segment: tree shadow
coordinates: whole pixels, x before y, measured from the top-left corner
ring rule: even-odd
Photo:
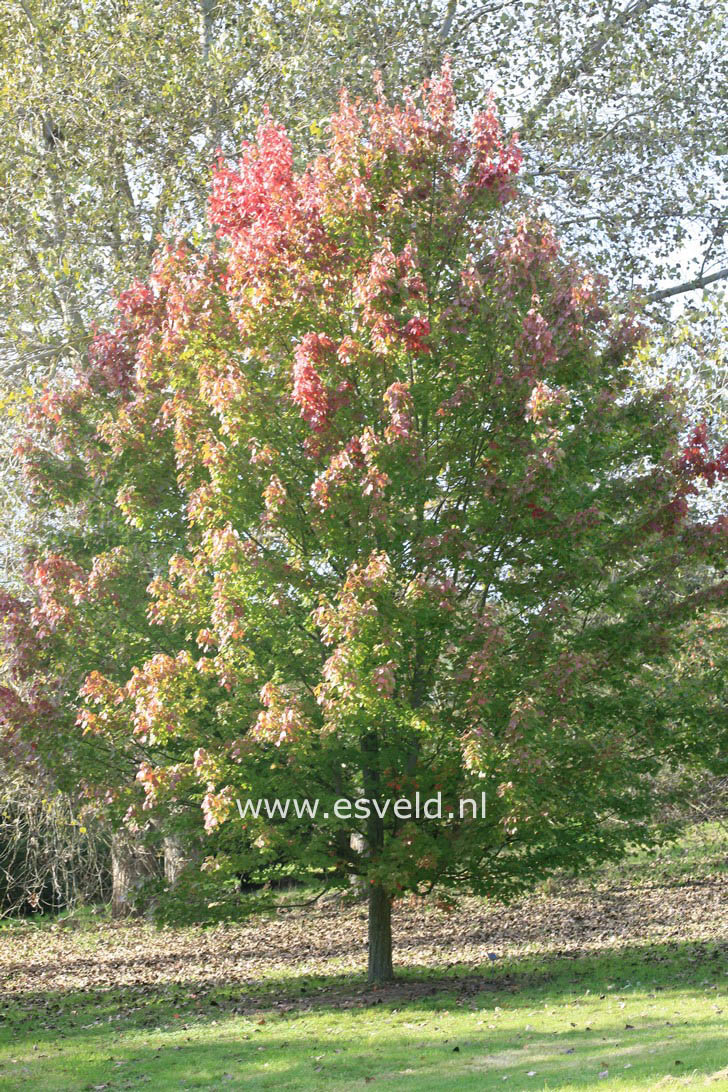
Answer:
[[[93,1011],[97,1006],[104,1014],[115,1007],[138,1010],[141,1006],[156,1010],[193,1001],[190,1013],[217,1016],[223,1013],[246,1015],[269,1009],[284,1013],[307,1012],[317,1009],[367,1008],[371,1006],[442,997],[489,1000],[495,992],[515,996],[546,988],[554,999],[588,987],[592,992],[614,988],[615,981],[637,979],[646,987],[651,979],[664,977],[664,967],[669,964],[672,981],[681,985],[700,984],[724,976],[728,960],[728,940],[724,941],[676,941],[627,945],[587,952],[552,949],[481,964],[457,963],[442,969],[425,964],[404,966],[392,983],[376,986],[367,985],[364,973],[298,973],[251,978],[221,985],[218,977],[161,980],[158,984],[134,984],[102,989],[92,983],[93,956],[64,963],[65,968],[90,971],[88,988],[63,990],[5,990],[0,993],[1,1018],[7,1028],[13,1012]],[[167,964],[179,966],[180,958],[153,954],[154,967],[163,970]],[[113,961],[113,966],[133,967],[141,957]]]
[[[639,1035],[640,1051],[656,1069],[628,1087],[653,1089],[665,1071],[656,1066],[671,1038],[690,1035],[692,1054],[709,1059],[704,1073],[715,1073],[725,1061],[725,1016],[718,1010],[670,1036],[663,1025],[633,1030],[620,1018],[598,1029],[570,1027],[563,1037],[546,1036],[528,1045],[528,1010],[546,1003],[569,1012],[573,998],[606,997],[631,985],[669,999],[672,991],[705,991],[722,982],[728,962],[727,943],[676,941],[633,945],[579,953],[557,949],[478,964],[463,963],[439,969],[422,964],[404,968],[396,982],[383,987],[368,987],[362,974],[340,973],[317,974],[291,973],[221,985],[219,980],[188,977],[106,989],[97,988],[90,968],[88,986],[63,990],[6,990],[0,1003],[0,1059],[9,1045],[12,1058],[26,1059],[26,1074],[0,1067],[0,1087],[9,1089],[115,1089],[140,1087],[201,1089],[246,1088],[350,1089],[380,1078],[404,1089],[489,1088],[491,1078],[523,1077],[520,1087],[545,1087],[527,1080],[527,1072],[547,1072],[549,1089],[571,1088],[576,1062],[597,1077],[606,1046],[624,1067],[632,1064],[632,1037]],[[498,1005],[516,1013],[519,1031],[488,1030],[460,1044],[444,1040],[437,1023],[453,1012],[482,1014],[484,1026]],[[50,1081],[39,1080],[34,1065],[52,1067]],[[680,1069],[683,1046],[671,1063]],[[415,1053],[411,1028],[417,1026]],[[393,1021],[409,1019],[406,1029]]]

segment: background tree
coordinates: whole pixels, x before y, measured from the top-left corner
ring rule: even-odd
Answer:
[[[425,90],[425,106],[341,103],[325,154],[298,173],[287,134],[268,120],[235,168],[220,164],[213,180],[211,213],[222,242],[222,256],[181,243],[164,252],[165,284],[134,287],[121,309],[126,353],[95,438],[118,481],[116,506],[148,542],[169,511],[185,513],[183,544],[151,586],[150,620],[184,635],[180,645],[132,666],[126,682],[95,669],[83,683],[85,730],[105,736],[125,733],[150,753],[137,772],[151,807],[198,794],[208,831],[236,821],[235,798],[319,798],[316,818],[247,816],[239,839],[259,867],[292,866],[326,886],[347,885],[352,870],[364,878],[370,893],[369,977],[376,982],[392,975],[390,901],[398,894],[451,888],[507,897],[559,867],[617,856],[627,843],[648,839],[656,771],[686,758],[719,764],[725,735],[719,703],[707,703],[699,732],[684,714],[692,687],[689,665],[678,680],[667,671],[686,625],[724,607],[728,586],[711,574],[725,563],[725,516],[700,519],[692,503],[697,490],[726,477],[728,450],[714,450],[704,429],[689,437],[667,391],[643,389],[629,356],[640,332],[630,324],[611,329],[595,280],[565,260],[548,225],[506,214],[521,154],[501,133],[491,109],[475,115],[469,132],[459,130],[448,70]],[[413,822],[393,813],[388,798],[443,795],[446,806],[487,791],[487,820],[451,815]],[[334,813],[338,797],[377,802],[367,815]],[[352,829],[364,838],[365,853],[351,850]]]
[[[368,90],[373,69],[380,69],[390,90],[417,83],[449,53],[456,59],[462,106],[470,110],[492,87],[509,108],[509,121],[520,131],[525,160],[521,193],[545,204],[564,241],[611,275],[620,288],[642,286],[649,295],[676,288],[671,279],[702,282],[727,273],[725,197],[726,3],[695,0],[493,0],[420,0],[349,5],[331,0],[266,4],[202,0],[132,1],[5,0],[1,95],[0,312],[5,329],[2,354],[5,368],[46,368],[85,350],[89,322],[109,310],[109,295],[148,270],[157,235],[175,221],[186,227],[205,228],[205,194],[210,164],[219,145],[229,154],[252,129],[265,102],[311,145],[320,141],[322,119],[343,82],[354,92]]]

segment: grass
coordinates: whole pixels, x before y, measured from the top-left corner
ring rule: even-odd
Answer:
[[[207,932],[211,950],[224,949],[219,973],[199,976],[191,954],[203,941],[201,931],[116,930],[86,914],[71,922],[7,927],[0,935],[0,950],[7,968],[38,958],[37,985],[31,972],[9,991],[0,1011],[0,1089],[45,1092],[87,1089],[274,1089],[339,1092],[379,1086],[419,1092],[504,1089],[587,1089],[728,1088],[728,955],[724,893],[719,875],[726,847],[717,831],[691,832],[678,853],[631,861],[626,869],[634,888],[664,881],[664,899],[692,883],[691,900],[709,883],[717,884],[681,934],[645,919],[643,935],[605,936],[584,946],[563,944],[564,920],[538,943],[499,942],[499,959],[445,960],[462,948],[447,949],[439,918],[417,918],[399,944],[412,952],[396,987],[367,989],[358,964],[323,958],[318,919],[302,917],[289,926],[285,942],[293,955],[250,972],[235,972],[251,936],[232,928]],[[423,924],[437,933],[439,960],[424,957],[414,935]],[[563,915],[566,902],[543,897],[534,907]],[[587,890],[580,914],[602,913]],[[52,976],[43,969],[44,949],[54,964]],[[711,913],[716,917],[701,930],[695,924]],[[456,930],[467,930],[467,918],[455,919]],[[351,944],[351,918],[344,923]]]
[[[717,822],[706,822],[688,828],[678,841],[668,843],[651,852],[640,850],[629,854],[623,860],[600,869],[594,878],[616,885],[644,882],[647,877],[653,883],[697,882],[728,878],[728,825]]]

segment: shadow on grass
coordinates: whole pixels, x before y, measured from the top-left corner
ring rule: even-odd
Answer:
[[[0,1046],[10,1047],[14,1065],[0,1069],[0,1086],[9,1089],[120,1089],[148,1085],[155,1089],[285,1088],[290,1089],[352,1089],[386,1079],[402,1089],[487,1089],[510,1076],[531,1087],[547,1087],[528,1075],[539,1074],[550,1089],[589,1087],[598,1081],[606,1053],[616,1069],[629,1069],[632,1088],[651,1089],[687,1064],[707,1076],[725,1062],[725,1018],[719,1011],[697,1014],[673,1035],[663,1018],[635,1029],[613,1012],[594,1029],[567,1023],[574,999],[608,998],[631,987],[658,998],[699,990],[703,995],[726,974],[726,945],[690,942],[627,946],[578,956],[556,952],[479,967],[460,965],[435,974],[430,967],[409,968],[393,985],[370,989],[361,977],[293,975],[227,987],[193,980],[102,990],[94,988],[6,995],[3,1001]],[[561,1012],[563,1026],[528,1035],[530,1010],[546,1004]],[[476,1016],[492,1014],[499,1004],[512,1016],[510,1027],[473,1028]],[[461,1022],[452,1032],[453,1012]]]
[[[707,985],[725,978],[728,966],[728,942],[690,941],[627,945],[584,954],[554,950],[476,966],[461,962],[439,971],[427,965],[402,968],[393,984],[369,987],[363,974],[298,974],[271,976],[223,987],[218,980],[180,979],[107,989],[96,989],[90,976],[88,989],[61,991],[5,991],[0,994],[0,1028],[14,1026],[30,1015],[77,1012],[79,1023],[97,1009],[102,1016],[149,1011],[147,1023],[182,1006],[186,1013],[215,1017],[225,1013],[240,1015],[254,1014],[269,1009],[284,1013],[307,1012],[320,1009],[365,1008],[378,1005],[428,999],[433,1006],[442,1001],[482,998],[484,1005],[496,993],[518,1000],[519,995],[545,992],[555,1000],[588,990],[594,993],[637,984],[646,989]],[[164,967],[164,958],[153,954],[155,967]],[[93,968],[93,957],[82,963]]]
[[[728,952],[725,944],[678,942],[632,946],[579,955],[555,952],[479,967],[461,965],[436,974],[426,967],[410,968],[388,987],[369,988],[361,977],[293,975],[228,987],[193,980],[102,990],[94,988],[4,995],[0,1043],[21,1066],[0,1068],[2,1089],[120,1089],[148,1085],[154,1089],[350,1089],[384,1079],[405,1090],[487,1089],[510,1077],[524,1080],[508,1087],[580,1089],[598,1084],[606,1059],[613,1072],[628,1070],[629,1088],[650,1090],[687,1072],[714,1075],[725,1062],[725,1015],[704,999],[725,976]],[[630,990],[664,1004],[652,1017],[628,1024],[614,997],[630,997]],[[702,1006],[678,1021],[672,1010],[700,993]],[[496,1011],[508,1012],[508,1026],[489,1024]],[[551,1023],[537,1019],[550,1008]]]

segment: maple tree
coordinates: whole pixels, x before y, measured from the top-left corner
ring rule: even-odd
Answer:
[[[36,606],[6,605],[5,636],[16,649],[44,658],[40,691],[36,664],[21,664],[1,696],[7,736],[48,740],[48,687],[63,714],[63,740],[94,741],[134,767],[143,802],[121,793],[130,818],[197,800],[208,832],[236,841],[249,870],[293,866],[324,885],[345,887],[358,874],[369,890],[369,975],[375,982],[392,976],[391,901],[402,894],[467,889],[501,898],[522,890],[560,866],[609,858],[642,837],[655,804],[653,775],[663,764],[720,755],[720,709],[708,705],[700,726],[679,715],[691,672],[673,680],[667,670],[685,625],[725,606],[728,582],[710,576],[725,560],[727,518],[713,513],[701,519],[692,499],[728,475],[728,449],[716,450],[706,428],[685,439],[684,420],[667,391],[635,383],[641,329],[634,320],[612,325],[599,281],[564,258],[548,224],[509,214],[521,159],[516,138],[503,136],[491,103],[461,129],[448,67],[402,104],[341,100],[325,153],[298,171],[287,132],[267,116],[236,165],[217,164],[209,211],[220,242],[203,250],[182,239],[160,249],[148,284],[137,282],[120,298],[116,328],[97,333],[88,360],[61,392],[41,398],[24,456],[37,495],[77,512],[75,539],[63,521],[64,550],[34,561]],[[317,816],[238,816],[237,799],[318,799]],[[395,814],[392,799],[443,796],[444,815],[415,821]],[[487,817],[459,816],[457,801],[486,791]],[[341,798],[376,802],[367,815],[333,808]]]
[[[468,112],[494,87],[521,135],[520,201],[542,204],[568,248],[583,254],[627,295],[636,289],[654,300],[652,316],[665,319],[670,310],[659,300],[725,279],[725,79],[722,71],[726,20],[720,5],[689,2],[562,0],[406,0],[343,5],[336,1],[241,3],[235,0],[167,0],[161,21],[157,0],[10,0],[0,57],[0,583],[14,589],[29,525],[13,449],[16,411],[23,412],[22,383],[83,362],[93,321],[109,321],[112,298],[137,275],[147,278],[158,235],[179,226],[206,238],[205,206],[210,164],[218,145],[231,155],[252,129],[265,101],[286,121],[301,155],[322,142],[322,120],[342,83],[357,92],[370,87],[372,69],[382,69],[388,90],[417,85],[449,53],[456,58],[459,101]],[[712,383],[723,374],[719,358],[708,369],[704,344],[696,374]],[[691,312],[692,339],[711,343],[711,334],[697,311]]]

